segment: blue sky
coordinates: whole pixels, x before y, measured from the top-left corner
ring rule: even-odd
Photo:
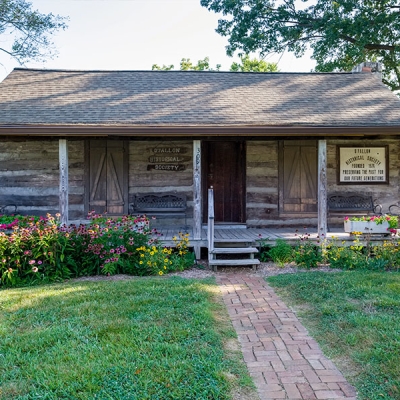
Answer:
[[[30,62],[23,65],[27,68],[121,70],[150,70],[153,64],[174,64],[178,70],[181,58],[189,58],[194,62],[208,56],[213,67],[217,64],[222,64],[222,70],[228,70],[232,62],[238,59],[226,57],[225,49],[228,40],[215,33],[219,16],[200,6],[200,0],[31,0],[33,7],[44,13],[51,13],[69,17],[69,28],[53,36],[53,40],[59,53],[57,57],[44,63]],[[267,59],[267,61],[279,61],[279,69],[284,72],[308,72],[315,66],[308,56],[298,60],[292,54],[286,54],[281,57],[275,56]],[[19,66],[17,62],[0,53],[0,82],[15,67]]]

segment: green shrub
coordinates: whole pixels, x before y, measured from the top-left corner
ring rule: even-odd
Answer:
[[[294,260],[297,265],[301,267],[308,268],[315,268],[321,263],[323,259],[321,249],[319,245],[312,242],[306,237],[301,239],[301,240],[295,247],[293,251],[294,256]]]
[[[293,261],[293,250],[292,246],[288,244],[285,240],[281,239],[277,239],[276,241],[276,245],[273,247],[268,251],[268,255],[272,260],[274,262],[279,266],[283,266],[287,263]]]
[[[115,219],[95,215],[91,213],[92,222],[87,225],[73,226],[60,226],[59,221],[50,215],[46,218],[38,219],[28,219],[28,227],[21,224],[14,226],[11,234],[0,232],[0,285],[9,286],[20,284],[30,284],[60,280],[87,275],[126,273],[138,275],[151,275],[186,269],[192,265],[194,260],[193,254],[188,251],[188,236],[180,233],[180,239],[176,238],[176,249],[165,249],[157,239],[158,233],[150,228],[148,219],[144,216],[125,216]],[[149,258],[143,266],[143,260],[144,254]],[[162,255],[158,259],[155,254]],[[168,264],[164,263],[167,258]]]

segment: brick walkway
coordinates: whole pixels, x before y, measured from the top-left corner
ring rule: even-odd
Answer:
[[[234,327],[237,332],[246,364],[256,386],[261,400],[286,399],[339,399],[356,400],[356,392],[331,361],[324,356],[315,340],[311,338],[296,316],[280,299],[262,278],[239,274],[218,275],[217,280]]]

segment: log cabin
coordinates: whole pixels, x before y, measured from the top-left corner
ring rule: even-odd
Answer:
[[[334,192],[368,194],[381,203],[384,213],[391,204],[399,203],[400,171],[400,101],[381,81],[379,63],[364,63],[349,73],[251,73],[184,71],[97,71],[14,69],[0,85],[0,205],[15,204],[20,214],[41,215],[60,212],[64,223],[84,220],[89,211],[119,215],[131,212],[136,196],[144,194],[176,194],[185,196],[187,204],[187,220],[196,238],[207,218],[207,188],[214,187],[216,224],[236,224],[248,227],[314,225],[322,232],[327,231],[327,196]],[[173,217],[159,223],[178,223]]]

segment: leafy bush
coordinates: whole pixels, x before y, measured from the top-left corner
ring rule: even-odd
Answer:
[[[272,247],[266,242],[270,239],[268,237],[263,239],[261,234],[259,234],[259,238],[257,241],[259,250],[258,257],[261,262],[266,262],[271,260],[269,253]]]
[[[268,252],[268,256],[277,264],[282,267],[283,266],[287,263],[293,261],[293,250],[292,246],[288,244],[285,240],[281,239],[277,239],[276,241],[276,245],[269,250]]]
[[[301,238],[299,243],[295,247],[293,251],[294,256],[294,260],[297,265],[306,268],[314,268],[318,266],[322,262],[323,258],[321,250],[321,247],[317,244],[310,241],[308,235]]]
[[[146,216],[125,216],[115,219],[100,216],[90,213],[91,222],[87,225],[73,226],[60,226],[59,221],[50,215],[46,218],[38,219],[28,219],[27,228],[20,224],[14,226],[11,235],[0,231],[0,285],[10,286],[22,283],[27,284],[60,280],[87,275],[126,273],[138,275],[153,275],[187,268],[193,264],[193,254],[188,251],[188,236],[180,233],[180,239],[176,238],[176,249],[165,249],[158,240],[158,232],[150,229],[148,220]],[[150,257],[143,265],[143,258]],[[158,259],[155,254],[162,255]],[[168,260],[168,265],[163,261]]]

